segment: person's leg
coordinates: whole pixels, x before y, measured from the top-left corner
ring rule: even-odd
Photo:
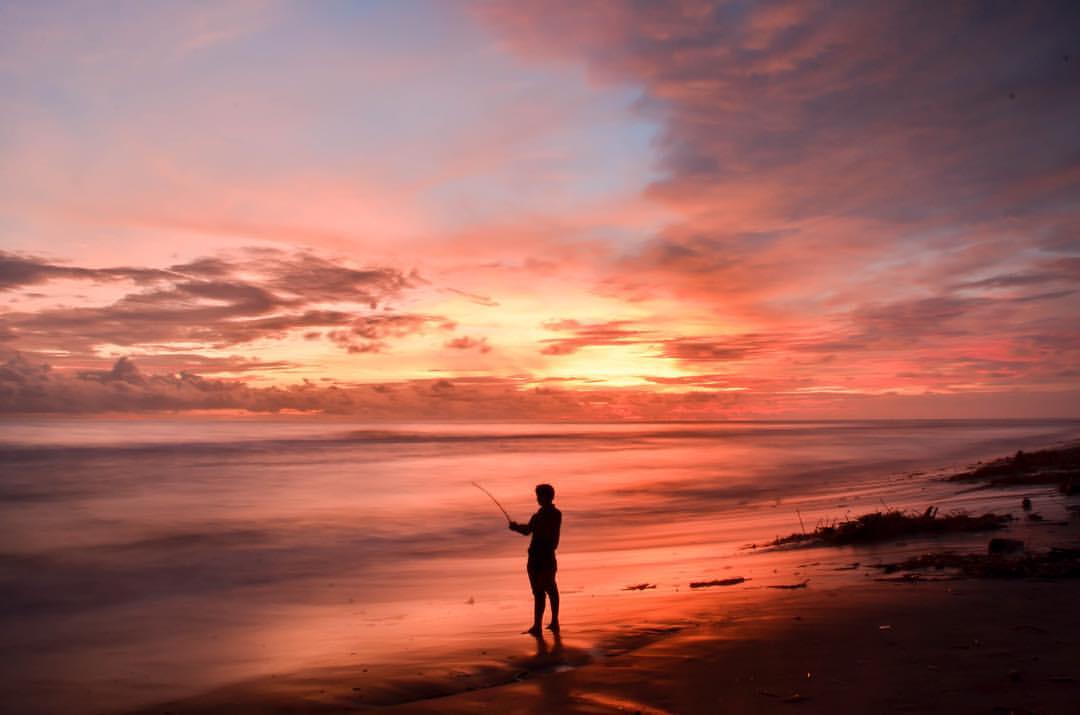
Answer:
[[[547,592],[551,605],[551,621],[548,627],[550,630],[558,632],[559,628],[559,594],[556,582],[552,579],[549,590]]]
[[[539,634],[545,609],[545,593],[541,589],[533,592],[534,600],[534,620],[529,632]]]
[[[539,635],[541,631],[543,614],[545,609],[545,599],[544,586],[537,571],[529,568],[528,572],[530,584],[534,600],[534,618],[532,626],[525,632],[534,635]]]

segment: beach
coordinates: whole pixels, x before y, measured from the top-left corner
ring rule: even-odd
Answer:
[[[572,636],[525,641],[513,662],[515,683],[468,686],[472,689],[445,696],[437,693],[462,687],[460,683],[441,682],[437,673],[401,680],[395,687],[375,681],[366,670],[357,667],[295,673],[221,689],[193,699],[147,708],[138,713],[311,713],[387,711],[398,713],[755,713],[820,712],[1073,713],[1080,693],[1080,615],[1075,607],[1080,581],[1063,582],[959,582],[907,585],[873,583],[783,594],[749,603],[719,605],[712,617],[664,634],[642,634],[601,655],[585,653]]]
[[[1080,619],[1076,607],[1080,583],[1066,583],[962,583],[903,586],[880,584],[786,594],[744,610],[737,609],[651,645],[567,672],[546,674],[522,683],[392,708],[400,713],[551,712],[596,713],[922,712],[963,713],[1073,713],[1080,694]]]
[[[117,444],[115,422],[78,432],[25,429],[5,445],[4,650],[22,655],[2,665],[3,698],[10,712],[121,713],[345,712],[387,708],[403,712],[760,712],[813,711],[1065,712],[1077,693],[1077,579],[901,579],[875,566],[942,549],[981,554],[992,536],[1022,539],[1030,552],[1078,544],[1080,523],[1067,508],[1076,502],[1048,485],[992,488],[944,480],[953,472],[1001,455],[1065,443],[1079,433],[1075,422],[767,423],[359,427],[234,421],[212,426],[143,423]],[[525,545],[485,496],[468,484],[475,478],[494,491],[517,519],[532,513],[531,485],[551,480],[566,520],[559,553],[564,627],[559,639],[525,637],[530,598],[523,571]],[[1002,531],[922,536],[866,545],[773,547],[770,541],[872,511],[927,509],[1017,515]],[[1019,502],[1030,497],[1042,521],[1026,519]]]

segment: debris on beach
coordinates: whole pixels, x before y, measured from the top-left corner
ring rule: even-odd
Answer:
[[[728,586],[740,584],[748,580],[748,579],[741,577],[734,577],[736,578],[720,579],[706,581],[690,582],[690,588],[695,589],[719,586]]]
[[[958,580],[963,577],[957,576],[927,576],[920,573],[909,572],[896,576],[888,576],[873,579],[879,582],[916,584],[921,583],[949,581]]]
[[[1023,552],[1024,548],[1024,543],[1022,540],[1005,538],[992,538],[988,544],[988,554],[992,555],[996,554],[1000,555]]]
[[[795,691],[790,695],[785,697],[768,690],[759,690],[758,695],[776,699],[780,702],[794,704],[805,702],[808,698]]]
[[[1080,577],[1080,548],[1063,548],[1055,547],[1046,552],[1025,554],[1010,558],[1000,553],[976,554],[961,554],[953,552],[943,552],[929,553],[893,563],[886,563],[873,566],[888,574],[904,571],[949,570],[969,578],[1046,578],[1051,579]]]
[[[1028,452],[1018,451],[1013,456],[1000,458],[949,477],[950,481],[983,481],[989,486],[1007,486],[1052,484],[1057,486],[1058,490],[1067,495],[1080,494],[1080,442],[1065,447]]]
[[[810,533],[794,533],[788,536],[776,538],[770,545],[777,546],[800,544],[848,545],[881,542],[909,536],[984,531],[1002,529],[1013,517],[1007,514],[1000,515],[992,513],[975,516],[959,511],[939,517],[937,507],[931,506],[921,513],[892,509],[865,514],[856,518],[820,524]]]
[[[768,588],[775,589],[791,590],[807,588],[810,579],[808,578],[799,583],[791,584],[770,585]]]
[[[642,591],[652,589],[656,589],[656,584],[643,583],[627,586],[622,589],[624,591]]]

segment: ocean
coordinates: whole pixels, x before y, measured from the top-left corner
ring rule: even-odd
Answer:
[[[247,679],[345,664],[424,671],[461,658],[446,654],[468,652],[490,660],[514,651],[531,617],[531,599],[524,571],[526,539],[509,531],[501,512],[471,482],[483,484],[521,522],[535,510],[534,485],[551,482],[565,519],[558,564],[565,633],[587,652],[628,629],[684,622],[699,609],[718,607],[735,591],[691,591],[689,581],[737,575],[748,579],[741,597],[750,598],[771,583],[853,576],[804,566],[808,553],[780,554],[761,548],[769,539],[882,507],[1005,510],[1019,506],[1017,493],[977,490],[937,480],[946,471],[1014,451],[1048,446],[1080,435],[1076,421],[948,421],[565,424],[359,424],[333,420],[180,417],[157,419],[8,419],[0,424],[0,583],[0,700],[10,712],[111,712],[193,694]],[[834,564],[882,558],[880,551],[834,550],[820,557]],[[1051,490],[1028,490],[1049,517],[1061,506]]]

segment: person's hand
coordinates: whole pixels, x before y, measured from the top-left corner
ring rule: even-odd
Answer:
[[[508,528],[511,530],[516,530],[514,529],[518,526],[516,522],[512,521],[511,520],[508,524]]]

